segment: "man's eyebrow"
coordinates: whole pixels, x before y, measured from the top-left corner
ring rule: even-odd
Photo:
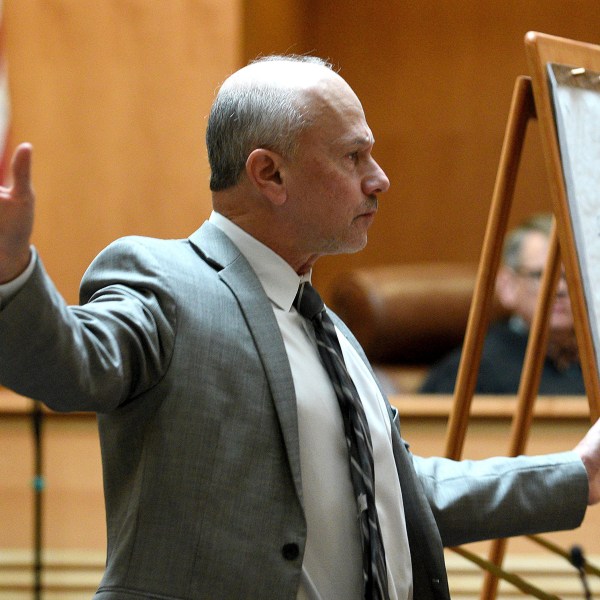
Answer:
[[[371,146],[374,144],[375,140],[373,136],[369,136],[365,135],[366,136],[358,136],[354,138],[349,138],[347,142],[351,145],[361,146]]]

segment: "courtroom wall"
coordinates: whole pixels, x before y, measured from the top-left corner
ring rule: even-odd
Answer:
[[[10,0],[4,3],[4,30],[12,110],[12,142],[31,141],[34,147],[33,181],[38,197],[34,241],[52,278],[70,302],[76,302],[79,281],[90,260],[113,239],[122,235],[135,234],[175,237],[188,236],[209,213],[208,168],[204,144],[205,121],[218,83],[239,65],[240,9],[236,0],[194,0],[91,2],[76,0]]]
[[[75,0],[10,0],[4,3],[4,22],[13,116],[13,141],[30,140],[35,148],[34,183],[40,199],[34,239],[52,276],[70,301],[76,301],[79,280],[90,259],[113,238],[131,233],[181,238],[193,230],[209,213],[208,172],[203,140],[206,116],[217,84],[250,57],[273,52],[313,52],[330,58],[359,94],[377,141],[374,154],[391,178],[391,189],[381,200],[380,214],[371,231],[369,247],[357,255],[324,259],[317,267],[315,278],[324,288],[335,273],[355,265],[432,260],[478,260],[515,78],[527,71],[522,37],[531,29],[600,44],[600,6],[596,0],[522,2],[459,0],[448,2],[366,2],[349,5],[338,0],[233,1],[201,0],[90,2]],[[534,125],[529,132],[515,199],[515,220],[530,212],[550,207],[537,129]]]

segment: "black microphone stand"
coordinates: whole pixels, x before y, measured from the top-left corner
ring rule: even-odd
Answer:
[[[42,552],[42,541],[43,493],[45,485],[43,473],[43,451],[42,438],[43,416],[42,406],[40,402],[34,400],[31,414],[32,418],[32,426],[34,441],[34,474],[32,484],[34,495],[34,513],[33,534],[34,550],[33,565],[34,587],[34,600],[41,600],[42,588],[42,571],[43,567]]]
[[[592,597],[585,571],[585,567],[586,561],[581,547],[576,545],[571,548],[570,556],[571,562],[578,571],[583,587],[585,600],[592,600]]]

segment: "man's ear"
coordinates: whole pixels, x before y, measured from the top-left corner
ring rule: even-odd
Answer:
[[[246,173],[250,182],[261,195],[266,198],[274,204],[279,205],[283,204],[287,197],[287,190],[280,173],[280,169],[282,164],[282,159],[281,155],[273,151],[262,148],[259,148],[252,151],[248,157],[246,163]]]
[[[517,283],[515,273],[508,266],[501,266],[499,269],[496,280],[495,287],[497,296],[502,306],[509,311],[514,309],[516,301],[517,291]]]

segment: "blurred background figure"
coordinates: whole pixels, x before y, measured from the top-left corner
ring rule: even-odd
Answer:
[[[539,289],[547,259],[552,218],[550,214],[539,214],[528,219],[509,232],[505,241],[503,252],[503,263],[499,270],[496,283],[496,293],[501,304],[509,313],[509,317],[491,324],[485,340],[475,393],[486,394],[517,394],[527,344],[528,334],[536,308]],[[562,272],[549,319],[549,341],[538,393],[544,395],[577,395],[585,393],[574,330],[573,317],[565,278]],[[420,389],[424,393],[453,393],[462,349],[457,348],[432,367]]]

